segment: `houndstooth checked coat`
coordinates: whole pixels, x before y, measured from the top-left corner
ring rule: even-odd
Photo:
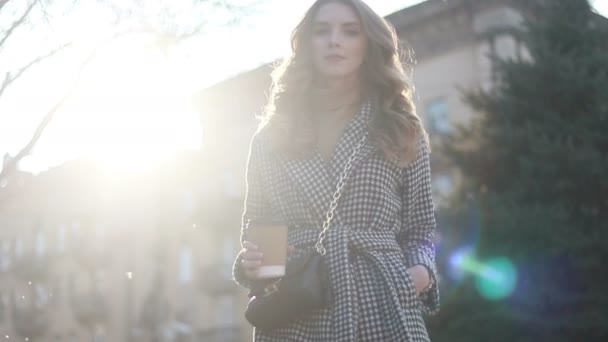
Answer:
[[[271,331],[254,330],[254,340],[259,342],[314,341],[350,342],[355,341],[403,341],[416,342],[429,340],[422,315],[437,313],[439,305],[433,238],[436,226],[431,191],[429,152],[423,143],[419,143],[418,159],[402,168],[386,160],[376,148],[366,142],[354,163],[336,213],[338,224],[333,224],[326,239],[328,265],[333,296],[330,307],[310,313],[285,327]],[[317,152],[308,159],[293,159],[272,150],[263,130],[254,136],[251,143],[247,172],[247,191],[241,238],[246,240],[248,220],[268,219],[286,222],[289,226],[288,241],[297,248],[288,258],[288,262],[314,245],[334,191],[337,180],[354,147],[366,131],[373,111],[367,103],[349,123],[341,136],[329,162],[325,162]],[[420,263],[428,268],[435,285],[427,292],[418,297],[407,268]],[[249,288],[253,285],[245,276],[237,255],[232,272],[237,283]]]

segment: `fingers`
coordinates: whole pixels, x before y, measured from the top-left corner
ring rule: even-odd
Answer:
[[[262,262],[261,260],[254,260],[242,259],[241,261],[241,265],[243,269],[247,274],[250,278],[252,274],[257,274]]]
[[[258,274],[257,270],[253,271],[251,271],[245,270],[245,274],[248,278],[253,279],[254,279],[258,278]]]
[[[258,251],[259,249],[257,245],[250,241],[243,241],[242,245],[244,250],[254,251]],[[294,252],[296,249],[294,245],[288,245],[287,248],[287,252],[290,253]]]
[[[245,270],[252,271],[252,270],[256,270],[260,267],[261,263],[261,261],[257,260],[249,260],[243,259],[242,261],[241,259],[241,264]]]
[[[257,274],[260,266],[261,264],[261,260],[253,260],[241,259],[241,264],[245,273],[247,277],[252,278],[257,278]]]
[[[243,260],[260,261],[260,263],[263,258],[263,253],[258,251],[243,249],[241,253],[242,254],[242,258]]]
[[[256,278],[258,270],[261,264],[263,257],[263,253],[259,251],[256,245],[249,241],[242,241],[243,248],[241,251],[241,265],[244,270],[246,275],[250,278]]]
[[[258,246],[253,243],[253,242],[245,240],[245,241],[242,242],[242,245],[244,249],[253,250],[258,250]]]
[[[260,265],[261,265],[261,261],[251,260],[247,260],[243,259],[241,262],[244,271],[246,276],[253,279],[257,278]]]
[[[250,241],[243,241],[242,244],[243,248],[241,251],[241,265],[244,270],[246,275],[251,278],[256,278],[258,270],[262,263],[263,257],[263,253],[259,249],[257,245]],[[296,249],[294,245],[287,245],[287,252],[290,253],[294,252]]]
[[[262,252],[258,250],[258,246],[253,243],[249,241],[243,241],[242,246],[243,244],[243,248],[241,251],[243,258],[243,259],[254,260],[261,260],[263,256]]]

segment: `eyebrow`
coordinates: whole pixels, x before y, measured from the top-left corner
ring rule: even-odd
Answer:
[[[361,26],[361,24],[357,22],[347,22],[340,25],[344,26],[353,27],[357,27]],[[318,21],[314,23],[314,25],[321,26],[330,26],[330,23],[323,21]]]

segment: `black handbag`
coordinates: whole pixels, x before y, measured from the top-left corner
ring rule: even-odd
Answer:
[[[322,229],[314,248],[304,251],[302,255],[296,257],[287,263],[285,275],[277,280],[260,284],[252,289],[247,307],[245,311],[245,317],[254,327],[264,330],[270,330],[282,327],[300,317],[313,311],[324,308],[331,302],[331,292],[326,262],[324,258],[326,251],[323,242],[332,221],[343,187],[354,162],[366,139],[367,135],[365,133],[348,160],[340,177]]]
[[[325,307],[330,299],[327,269],[322,256],[312,249],[291,263],[286,271],[286,275],[277,281],[264,285],[257,289],[253,290],[245,314],[246,319],[255,327],[264,330],[270,330],[280,327],[306,313]]]

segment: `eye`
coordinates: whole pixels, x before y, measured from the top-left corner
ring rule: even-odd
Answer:
[[[359,35],[360,33],[360,31],[356,29],[347,29],[345,32],[347,36],[354,37]]]
[[[327,34],[329,31],[330,30],[326,27],[318,27],[313,30],[313,34],[318,36]]]

